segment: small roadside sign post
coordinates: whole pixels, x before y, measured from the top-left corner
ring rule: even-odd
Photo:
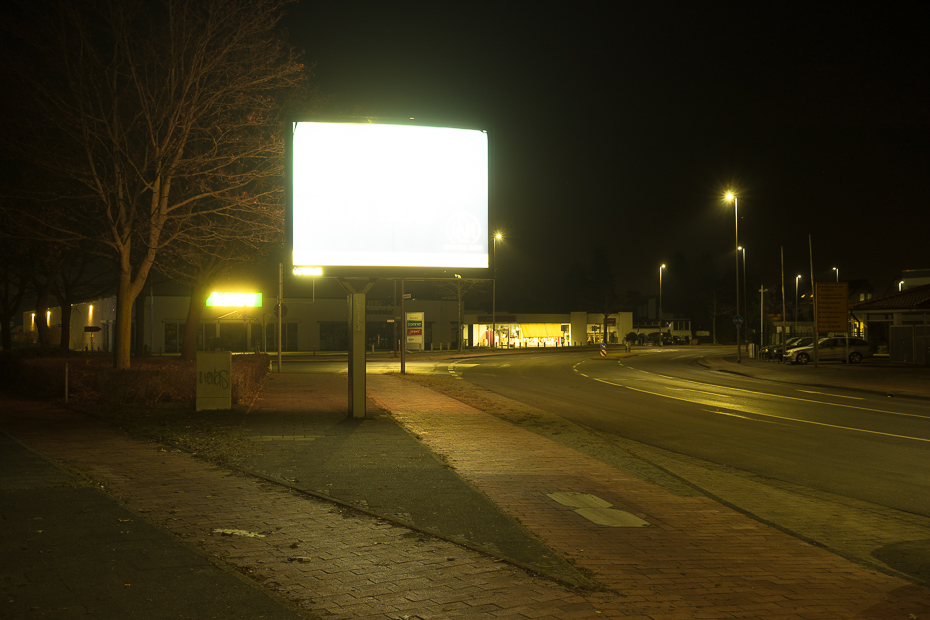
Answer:
[[[94,349],[94,333],[101,331],[101,326],[84,326],[84,333],[90,333],[90,350],[93,351]]]
[[[606,347],[606,343],[602,342],[600,345],[600,353],[601,357],[606,357],[607,355]]]
[[[211,410],[231,410],[231,352],[198,352],[196,360],[197,379],[196,392],[196,411]]]

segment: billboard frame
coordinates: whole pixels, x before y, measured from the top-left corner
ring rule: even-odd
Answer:
[[[488,134],[487,209],[487,243],[488,267],[441,267],[417,266],[311,265],[323,268],[323,273],[315,277],[354,278],[490,278],[494,272],[495,254],[494,240],[496,216],[495,201],[494,148],[490,133],[486,128],[468,124],[451,124],[427,119],[343,116],[293,115],[287,117],[284,129],[285,139],[285,255],[282,262],[292,274],[295,267],[308,267],[304,265],[295,265],[293,260],[294,242],[294,181],[293,140],[296,124],[304,122],[395,125],[480,131]]]

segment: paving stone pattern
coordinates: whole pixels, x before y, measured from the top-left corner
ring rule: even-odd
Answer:
[[[257,478],[205,463],[193,456],[127,437],[81,414],[23,403],[0,416],[4,430],[32,448],[84,473],[131,509],[288,599],[317,618],[618,618],[664,620],[691,618],[841,619],[870,618],[877,620],[930,617],[930,591],[906,581],[855,565],[704,498],[679,497],[541,437],[394,376],[368,376],[369,395],[504,510],[600,584],[600,590],[570,588],[475,551]],[[588,493],[651,524],[644,527],[610,527],[595,524],[546,494]],[[264,393],[259,407],[311,411],[314,406],[291,393]],[[291,429],[261,430],[260,437],[298,434],[297,417]],[[221,533],[216,530],[235,530],[260,536]],[[320,432],[309,424],[307,436]]]

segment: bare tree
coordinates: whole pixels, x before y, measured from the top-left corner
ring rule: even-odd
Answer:
[[[244,209],[235,217],[230,216],[219,218],[215,216],[205,217],[192,224],[206,227],[197,237],[200,243],[192,244],[188,236],[166,249],[155,269],[192,290],[181,350],[183,360],[194,360],[196,356],[198,331],[206,300],[216,279],[236,265],[261,263],[270,253],[281,249],[283,239],[283,200],[249,210]]]
[[[280,133],[278,95],[304,83],[308,74],[277,28],[286,0],[106,0],[84,3],[54,0],[26,5],[10,26],[19,44],[8,46],[7,70],[15,70],[30,110],[22,112],[24,123],[14,144],[17,154],[71,185],[65,198],[83,206],[51,225],[61,241],[99,246],[117,265],[117,298],[114,365],[118,368],[130,367],[131,309],[162,249],[179,241],[194,246],[204,218],[229,216],[257,198],[245,189],[281,173],[283,145]]]
[[[59,265],[52,288],[52,293],[58,301],[61,314],[61,329],[59,347],[67,351],[70,347],[71,335],[71,318],[73,305],[97,299],[107,291],[112,289],[112,271],[108,265],[104,265],[91,254],[69,247],[63,256],[64,260]]]

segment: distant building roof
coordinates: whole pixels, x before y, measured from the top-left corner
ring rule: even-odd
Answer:
[[[850,309],[855,310],[878,311],[909,310],[930,309],[930,284],[928,284],[882,296],[851,304]]]

